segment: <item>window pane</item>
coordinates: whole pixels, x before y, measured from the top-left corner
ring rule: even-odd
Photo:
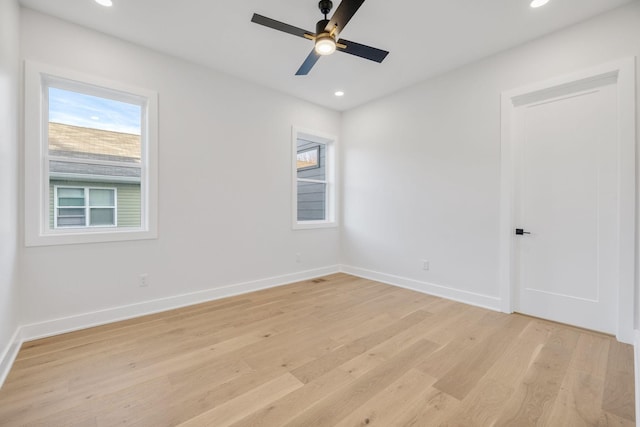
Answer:
[[[52,83],[47,87],[48,99],[46,114],[48,114],[47,137],[49,160],[49,187],[58,186],[58,207],[76,207],[87,206],[95,208],[104,207],[109,209],[91,209],[87,217],[73,221],[65,219],[57,221],[57,226],[100,226],[139,227],[142,223],[142,119],[144,107],[126,93],[120,100],[110,99],[114,94],[99,87],[93,87],[84,94],[85,87],[68,83]],[[54,228],[54,211],[51,205],[49,223]],[[89,189],[85,200],[84,190],[88,187],[107,187],[111,189]],[[59,217],[67,218],[71,213],[57,211]],[[65,185],[83,187],[77,189],[60,187]],[[65,90],[54,86],[64,84]],[[117,219],[115,207],[119,204]],[[118,201],[114,189],[118,189]],[[49,200],[53,201],[52,193]]]
[[[297,208],[298,216],[298,221],[319,220],[326,220],[326,190],[327,184],[321,183],[298,182],[297,191],[297,198],[298,204]]]
[[[300,178],[320,180],[326,180],[326,170],[325,166],[326,162],[326,145],[318,143],[306,141],[302,139],[297,139],[297,155],[296,159],[297,171],[297,177]]]
[[[105,160],[140,163],[141,153],[141,106],[53,87],[49,87],[49,120],[48,133],[49,153],[56,156],[100,160]]]
[[[58,221],[57,225],[59,228],[66,227],[83,227],[86,225],[85,216],[85,208],[60,208],[57,210],[58,216]]]
[[[84,227],[85,225],[85,221],[84,216],[82,217],[75,217],[63,218],[59,217],[58,220],[58,226],[59,228],[66,227]]]
[[[115,225],[115,210],[112,208],[90,208],[90,226],[111,225]]]
[[[296,164],[298,171],[303,170],[317,168],[320,166],[319,159],[319,147],[316,147],[308,149],[303,149],[297,152]]]
[[[58,211],[58,217],[83,217],[84,219],[85,213],[85,209],[83,208],[59,208]]]
[[[58,203],[59,206],[84,206],[84,198],[59,198]]]
[[[75,198],[84,198],[84,189],[82,188],[58,188],[58,197],[70,198],[74,197]]]
[[[109,189],[90,189],[90,197],[89,195],[90,206],[115,206],[115,198],[114,191]]]

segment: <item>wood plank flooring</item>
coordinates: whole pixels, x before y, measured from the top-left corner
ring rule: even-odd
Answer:
[[[341,426],[635,426],[633,348],[608,336],[520,315],[506,315],[338,273],[320,280],[303,282],[25,343],[0,394],[0,426],[233,426]]]

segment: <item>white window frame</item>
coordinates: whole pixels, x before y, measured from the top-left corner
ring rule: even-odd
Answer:
[[[54,185],[54,229],[93,228],[112,228],[117,227],[118,209],[117,188],[113,187],[78,186],[68,185]],[[59,227],[58,222],[58,211],[59,207],[58,191],[60,188],[65,189],[83,189],[85,203],[82,207],[85,211],[85,225],[81,226],[67,226]],[[108,190],[113,191],[114,199],[114,206],[91,206],[90,193],[91,190]],[[114,225],[91,225],[91,209],[114,209]],[[75,208],[73,207],[63,206],[62,208]],[[79,205],[77,208],[81,208]]]
[[[294,126],[292,129],[292,161],[291,165],[292,175],[292,226],[293,230],[338,227],[337,210],[338,193],[337,178],[337,157],[336,152],[337,139],[335,136]],[[326,184],[326,203],[325,210],[326,216],[325,220],[312,220],[298,221],[298,202],[297,198],[298,190],[298,182],[303,182],[322,183]],[[319,180],[298,178],[297,173],[297,142],[299,138],[311,142],[325,145],[325,180]]]
[[[158,94],[154,91],[133,87],[98,77],[25,60],[24,124],[25,154],[25,173],[24,177],[25,191],[25,246],[37,246],[151,239],[157,238],[158,234]],[[141,227],[127,228],[108,227],[58,228],[50,227],[48,120],[48,88],[51,83],[54,87],[140,105],[142,109],[141,134]]]

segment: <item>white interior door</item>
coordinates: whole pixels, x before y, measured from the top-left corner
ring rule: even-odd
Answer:
[[[613,334],[617,329],[617,306],[619,275],[619,219],[620,213],[618,104],[616,83],[609,78],[591,82],[588,87],[576,85],[560,94],[535,97],[515,108],[514,148],[515,172],[514,214],[516,226],[528,234],[514,235],[515,310],[527,314]]]

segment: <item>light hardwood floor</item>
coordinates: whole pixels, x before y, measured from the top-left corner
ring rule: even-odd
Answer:
[[[633,349],[611,337],[520,315],[506,315],[338,273],[320,280],[303,282],[26,343],[0,393],[0,426],[174,426],[437,426],[634,426]]]

